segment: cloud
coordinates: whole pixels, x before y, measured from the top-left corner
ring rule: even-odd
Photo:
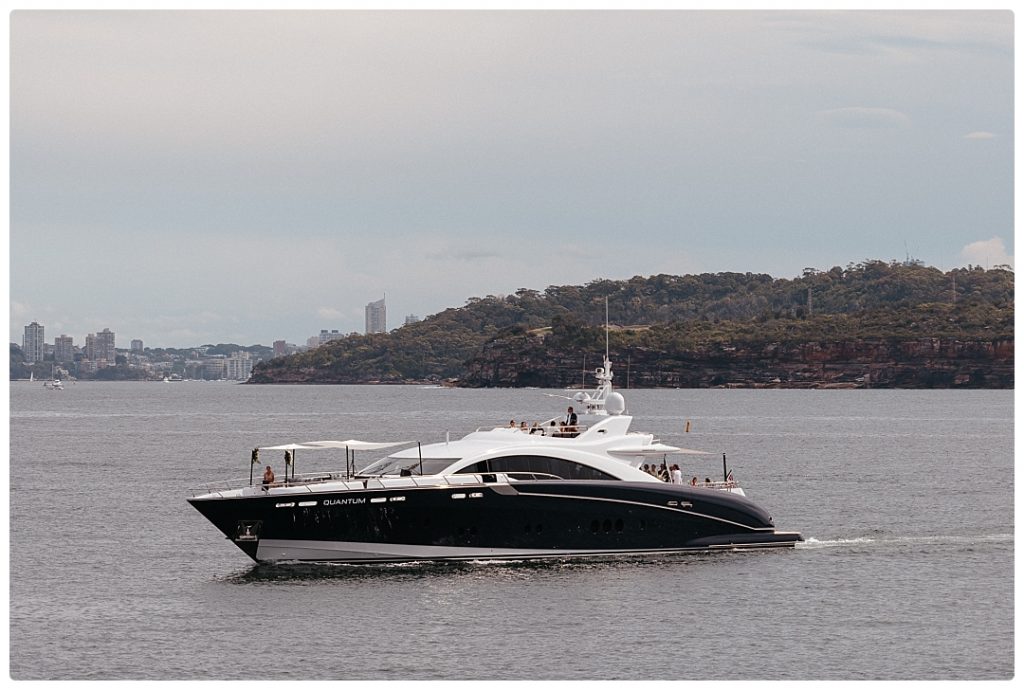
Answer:
[[[911,120],[905,113],[887,108],[865,107],[847,107],[818,112],[826,121],[837,126],[851,128],[897,128],[909,126]]]
[[[12,323],[14,322],[23,320],[31,314],[32,310],[30,305],[20,302],[12,300],[10,304],[10,311]]]
[[[1013,256],[1008,253],[1001,237],[996,236],[988,240],[976,241],[965,246],[960,253],[960,257],[967,263],[984,266],[989,268],[1001,264],[1014,265]]]
[[[481,249],[469,249],[455,250],[439,249],[428,254],[432,259],[439,260],[445,260],[452,259],[460,261],[476,261],[486,259],[493,259],[502,257],[501,253],[496,251]]]
[[[963,137],[964,139],[975,140],[985,140],[997,138],[994,133],[985,131],[974,131],[967,134]]]
[[[342,312],[334,308],[328,307],[319,307],[316,312],[321,319],[330,320],[337,320],[343,318]]]

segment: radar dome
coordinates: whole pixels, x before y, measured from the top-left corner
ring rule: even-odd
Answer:
[[[590,398],[588,395],[581,391],[575,394],[574,399],[577,403],[583,403]]]
[[[617,392],[612,392],[606,397],[605,408],[608,413],[614,415],[622,414],[625,410],[625,402],[623,396]]]

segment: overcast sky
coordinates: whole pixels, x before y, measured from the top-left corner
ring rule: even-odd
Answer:
[[[20,12],[11,15],[10,258],[11,341],[21,344],[25,323],[42,322],[48,343],[63,332],[82,345],[86,334],[110,327],[120,347],[139,337],[149,346],[303,342],[322,328],[362,332],[364,305],[387,294],[388,326],[464,304],[467,297],[659,273],[766,272],[779,278],[864,260],[913,257],[939,267],[1013,263],[1013,18],[1009,12],[523,12]]]

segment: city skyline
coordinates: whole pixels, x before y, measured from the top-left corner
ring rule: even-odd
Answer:
[[[386,290],[392,313],[430,316],[473,297],[658,273],[755,272],[784,277],[864,260],[912,257],[945,270],[958,266],[1013,264],[1013,15],[1008,11],[369,12],[15,12],[10,15],[10,341],[14,343],[32,320],[77,338],[105,323],[115,332],[170,348],[212,343],[302,343],[322,329],[363,332],[366,306]]]
[[[20,340],[12,339],[11,342],[19,346],[29,361],[42,361],[42,353],[44,349],[53,354],[56,362],[72,360],[66,355],[77,350],[84,355],[93,348],[101,347],[104,353],[102,357],[88,357],[113,361],[114,356],[105,356],[114,350],[138,353],[153,349],[187,350],[207,345],[230,344],[222,341],[198,343],[180,346],[161,344],[153,344],[140,338],[130,338],[129,347],[115,347],[115,339],[116,331],[106,328],[85,334],[80,343],[75,344],[75,336],[64,333],[45,335],[46,325],[34,320],[23,326],[23,332]],[[342,332],[337,329],[321,329],[319,334],[315,334],[307,338],[304,346],[281,338],[270,343],[233,343],[243,347],[259,346],[272,348],[280,343],[281,348],[288,346],[299,349],[310,349],[358,332]],[[410,325],[408,318],[404,325]],[[63,357],[57,353],[65,352]]]

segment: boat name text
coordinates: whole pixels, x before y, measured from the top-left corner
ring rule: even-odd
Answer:
[[[330,505],[344,505],[361,504],[366,502],[366,498],[341,498],[337,499],[327,499],[323,501],[323,505],[327,506]]]

